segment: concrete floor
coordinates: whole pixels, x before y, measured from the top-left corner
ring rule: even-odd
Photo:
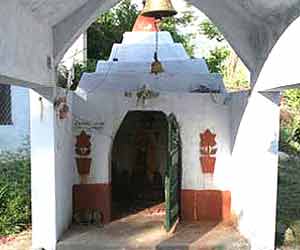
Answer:
[[[182,223],[178,225],[175,233],[171,234],[166,233],[163,227],[164,216],[151,216],[144,213],[139,213],[113,222],[101,228],[93,226],[73,226],[67,231],[58,244],[57,250],[186,250],[190,249],[205,250],[232,250],[237,249],[248,250],[250,247],[245,239],[231,226],[223,224],[218,224],[210,222],[204,223]]]

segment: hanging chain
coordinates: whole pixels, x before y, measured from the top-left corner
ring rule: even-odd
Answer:
[[[158,56],[158,47],[159,31],[158,26],[157,26],[160,20],[155,20],[155,24],[157,32],[156,30],[155,35],[155,48],[154,57],[154,61],[151,65],[151,73],[157,74],[160,73],[164,72],[163,66],[162,65],[160,61],[159,63]]]
[[[155,34],[155,45],[154,60],[157,61],[158,61],[158,34],[159,30],[158,29],[158,25],[157,25],[159,21],[160,20],[155,20],[156,31]]]
[[[156,62],[158,59],[158,31],[156,31],[155,36],[155,53],[154,58]]]

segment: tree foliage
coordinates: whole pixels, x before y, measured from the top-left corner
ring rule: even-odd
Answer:
[[[240,60],[236,54],[231,48],[220,31],[218,29],[210,20],[206,19],[200,23],[199,29],[201,34],[210,40],[214,41],[216,44],[215,48],[210,51],[209,55],[205,58],[209,68],[210,72],[215,73],[219,73],[223,76],[226,87],[230,89],[242,89],[249,88],[249,82],[247,78],[247,70]]]
[[[300,89],[291,89],[283,92],[281,103],[281,117],[280,122],[281,120],[280,142],[279,146],[280,150],[281,150],[290,154],[298,154],[300,150]]]
[[[120,43],[124,32],[133,30],[132,29],[135,21],[139,13],[137,6],[132,4],[129,0],[125,0],[113,8],[99,16],[95,22],[91,25],[87,31],[87,55],[89,59],[100,59],[107,60],[110,54],[112,47],[114,43]]]
[[[212,40],[216,39],[219,43],[220,42],[224,41],[224,37],[217,27],[212,22],[207,19],[200,23],[200,33],[204,35],[209,39]]]
[[[139,13],[137,6],[133,4],[128,0],[124,0],[115,7],[101,15],[90,27],[87,32],[87,54],[89,59],[103,60],[107,60],[109,56],[114,43],[120,43],[124,32],[131,31]],[[160,29],[163,31],[169,31],[175,41],[183,44],[189,54],[193,56],[193,47],[190,40],[191,39],[190,35],[183,35],[179,33],[177,27],[181,25],[186,25],[192,22],[193,18],[190,12],[185,12],[182,16],[166,18],[160,23]]]
[[[99,16],[95,22],[87,29],[87,56],[88,58],[86,62],[78,62],[74,65],[75,73],[73,84],[70,89],[75,91],[83,72],[94,72],[98,60],[107,60],[110,55],[112,47],[114,43],[121,43],[123,35],[126,31],[131,31],[137,18],[140,13],[136,5],[132,4],[130,0],[124,0],[113,8]],[[175,42],[181,42],[189,55],[193,57],[194,47],[191,42],[192,34],[182,34],[178,31],[178,27],[187,25],[193,22],[193,17],[191,12],[187,11],[176,17],[164,18],[160,23],[160,30],[170,32]],[[64,88],[67,88],[68,71],[62,64],[58,70],[58,76],[57,85]]]
[[[178,32],[178,28],[179,26],[183,26],[183,27],[187,26],[193,22],[194,18],[191,12],[189,11],[185,11],[182,16],[176,17],[172,17],[164,18],[161,22],[159,26],[161,31],[168,31],[171,35],[174,41],[182,44],[189,56],[193,57],[194,55],[194,46],[191,41],[193,34],[189,33],[190,34],[182,34]]]
[[[225,62],[229,55],[230,55],[230,51],[224,46],[220,47],[216,47],[215,49],[211,50],[209,55],[206,59],[206,61],[210,70],[211,73],[224,73],[226,67]]]
[[[292,112],[296,113],[300,111],[300,89],[295,88],[295,89],[286,90],[283,95],[284,101],[286,105]]]
[[[227,46],[222,44],[221,47],[218,43],[217,45],[214,49],[210,51],[209,55],[205,58],[209,68],[210,72],[215,73],[220,73],[224,75],[225,69],[225,63],[230,54],[230,50]],[[200,30],[200,33],[210,40],[214,40],[219,43],[220,43],[225,40],[224,39],[223,35],[221,33],[218,29],[210,20],[206,19],[207,20],[202,21],[199,26]]]

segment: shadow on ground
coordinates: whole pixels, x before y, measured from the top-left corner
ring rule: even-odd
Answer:
[[[90,226],[72,226],[65,234],[58,243],[57,250],[89,250],[104,249],[117,250],[121,249],[126,250],[132,249],[147,250],[173,250],[202,249],[220,249],[224,250],[241,249],[245,250],[250,248],[247,242],[233,226],[222,223],[205,222],[199,223],[183,223],[178,225],[175,233],[171,234],[166,232],[164,228],[164,216],[151,216],[142,212],[113,222],[101,228]]]

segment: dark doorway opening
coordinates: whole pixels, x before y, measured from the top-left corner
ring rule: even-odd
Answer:
[[[149,213],[165,215],[165,180],[164,182],[168,153],[168,119],[164,113],[156,111],[130,111],[126,116],[117,133],[113,144],[112,155],[112,218],[113,220],[128,216],[128,215],[137,213],[146,209]]]

